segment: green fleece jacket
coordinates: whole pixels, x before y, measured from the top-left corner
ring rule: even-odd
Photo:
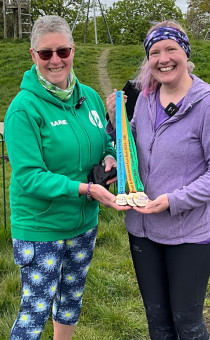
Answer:
[[[88,201],[85,195],[79,195],[79,186],[81,182],[86,183],[88,174],[94,164],[98,164],[108,155],[115,156],[115,151],[105,131],[106,120],[104,106],[98,94],[91,88],[81,84],[77,80],[73,94],[68,101],[62,102],[51,94],[39,83],[34,65],[31,69],[25,73],[21,85],[21,90],[12,102],[7,112],[4,123],[5,138],[12,171],[10,190],[11,219],[12,237],[22,240],[35,241],[49,241],[65,239],[74,237],[96,226],[98,222],[99,205],[97,201]],[[87,98],[80,107],[76,106],[81,97]]]

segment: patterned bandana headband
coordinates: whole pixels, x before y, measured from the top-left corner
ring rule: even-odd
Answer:
[[[159,41],[167,39],[171,39],[177,42],[184,50],[188,58],[190,58],[190,53],[191,49],[189,41],[187,35],[183,32],[178,29],[173,27],[159,26],[159,27],[148,34],[144,42],[144,47],[146,52],[147,58],[148,60],[149,58],[149,51],[152,45]]]

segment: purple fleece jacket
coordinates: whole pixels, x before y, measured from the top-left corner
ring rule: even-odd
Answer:
[[[158,243],[169,244],[194,243],[204,241],[210,238],[210,86],[194,75],[190,75],[193,79],[193,84],[184,99],[182,105],[177,113],[162,124],[156,131],[154,130],[156,113],[155,93],[151,94],[146,98],[141,93],[137,100],[131,126],[136,143],[139,165],[140,176],[145,188],[145,192],[151,200],[162,194],[168,193],[170,209],[157,214],[144,215],[133,210],[127,211],[125,221],[127,230],[132,234],[139,237],[146,237]]]

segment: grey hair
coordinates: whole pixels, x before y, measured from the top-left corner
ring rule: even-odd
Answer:
[[[70,44],[71,47],[73,43],[73,39],[71,31],[69,25],[65,19],[59,16],[53,15],[48,15],[39,18],[36,20],[32,29],[31,36],[31,48],[36,49],[38,44],[38,42],[42,35],[44,35],[50,32],[56,32],[64,34],[68,40]]]

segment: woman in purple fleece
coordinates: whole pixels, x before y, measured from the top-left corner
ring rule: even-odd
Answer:
[[[137,80],[137,86],[143,88],[137,100],[131,125],[136,142],[139,164],[139,172],[147,194],[150,200],[146,207],[142,208],[136,207],[126,213],[126,228],[128,232],[132,257],[141,294],[143,298],[147,316],[151,340],[208,340],[209,336],[203,318],[203,307],[210,271],[210,85],[206,83],[191,73],[194,65],[189,61],[190,55],[190,45],[187,37],[181,26],[173,21],[165,21],[151,28],[144,42],[146,57]],[[107,107],[110,118],[107,131],[111,133],[112,127],[115,127],[115,96],[114,92],[107,98]]]

